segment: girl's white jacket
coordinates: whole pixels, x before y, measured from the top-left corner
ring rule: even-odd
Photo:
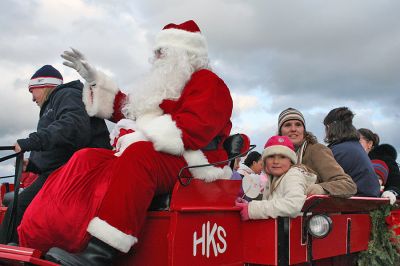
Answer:
[[[269,178],[263,193],[263,197],[262,200],[254,200],[249,203],[248,210],[250,219],[263,219],[281,217],[295,217],[299,215],[306,199],[306,191],[308,186],[315,183],[317,178],[315,174],[311,173],[299,166],[293,165],[285,174],[280,177]]]

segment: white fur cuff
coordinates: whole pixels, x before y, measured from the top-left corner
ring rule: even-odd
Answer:
[[[138,240],[136,237],[126,234],[114,227],[109,224],[105,221],[95,216],[90,222],[88,226],[87,231],[93,236],[106,243],[116,249],[126,254],[134,244],[138,242]]]
[[[83,89],[83,101],[85,105],[87,111],[90,116],[94,116],[107,119],[111,117],[114,111],[114,102],[115,96],[119,90],[117,85],[106,75],[98,70],[96,77],[96,86],[91,86],[86,82]]]
[[[160,116],[144,116],[137,120],[137,126],[152,143],[156,151],[160,151],[175,155],[182,155],[184,151],[184,147],[181,130],[177,127],[171,116],[167,114]]]
[[[194,178],[200,179],[205,181],[210,182],[214,181],[218,179],[229,179],[232,175],[232,169],[228,166],[223,167],[225,168],[221,168],[214,166],[205,166],[207,167],[190,168],[189,170]],[[192,151],[194,150],[188,150],[183,153],[183,157],[184,157],[188,165],[189,166],[209,164],[209,162],[201,150]]]

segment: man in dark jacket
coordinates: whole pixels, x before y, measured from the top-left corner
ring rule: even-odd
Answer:
[[[24,171],[33,172],[39,174],[38,178],[27,188],[20,193],[18,200],[18,204],[17,211],[14,218],[18,226],[27,207],[41,188],[49,175],[55,170],[67,162],[74,152],[85,147],[111,148],[109,141],[109,133],[104,120],[99,118],[89,117],[82,101],[82,92],[83,84],[78,80],[63,84],[63,78],[59,71],[50,65],[45,65],[36,72],[32,77],[29,83],[29,90],[32,95],[32,100],[37,103],[40,108],[40,116],[37,127],[37,131],[32,133],[25,139],[18,139],[15,145],[15,152],[24,151],[22,152],[30,151],[29,159],[24,161]],[[15,229],[10,227],[12,203],[10,205],[0,228],[0,243],[14,242],[18,242],[18,236]]]

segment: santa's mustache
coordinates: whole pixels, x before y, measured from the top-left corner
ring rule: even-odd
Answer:
[[[172,49],[164,52],[160,58],[153,58],[152,67],[149,73],[136,83],[136,86],[131,91],[129,95],[129,100],[123,109],[125,115],[131,118],[136,118],[148,112],[154,111],[164,99],[177,99],[181,94],[183,88],[190,77],[194,70],[185,51],[174,50]]]

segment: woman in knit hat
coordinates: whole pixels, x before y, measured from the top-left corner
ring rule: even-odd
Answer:
[[[286,136],[293,142],[298,158],[297,162],[305,165],[317,174],[317,183],[310,186],[307,191],[307,195],[320,194],[326,194],[339,197],[350,197],[356,193],[356,186],[351,177],[347,175],[336,161],[330,149],[323,145],[317,142],[316,137],[310,132],[306,131],[306,125],[304,117],[301,112],[293,108],[288,108],[279,114],[278,125],[278,131],[279,135]]]
[[[342,167],[347,174],[350,175],[357,186],[357,196],[372,197],[380,197],[380,186],[371,162],[360,143],[356,128],[353,126],[352,122],[354,115],[347,107],[340,107],[332,110],[328,113],[323,122],[325,126],[326,135],[325,140],[332,152],[336,160]]]
[[[295,217],[299,215],[306,198],[306,193],[307,187],[316,182],[316,175],[308,171],[306,167],[300,165],[296,165],[297,161],[297,156],[294,150],[293,144],[287,136],[273,136],[267,141],[262,155],[262,159],[265,173],[269,176],[268,181],[263,192],[262,200],[255,200],[248,202],[240,198],[237,199],[236,206],[242,208],[240,212],[242,220],[275,218],[279,216],[284,216]]]

